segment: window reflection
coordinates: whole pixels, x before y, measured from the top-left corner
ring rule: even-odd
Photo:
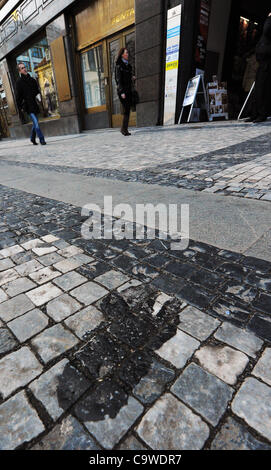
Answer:
[[[50,51],[46,37],[41,40],[30,48],[24,51],[23,53],[16,57],[17,65],[20,61],[24,63],[29,74],[37,80],[39,87],[41,91],[43,112],[45,117],[59,117],[58,108],[58,102],[56,88],[51,60]]]
[[[85,108],[91,108],[101,106],[106,104],[105,95],[104,73],[103,58],[102,44],[82,54],[81,55],[81,61],[83,81],[85,100]]]

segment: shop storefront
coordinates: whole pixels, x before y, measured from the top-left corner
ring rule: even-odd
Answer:
[[[205,83],[212,82],[214,76],[216,76],[218,81],[227,84],[228,102],[228,110],[230,119],[236,119],[249,92],[255,80],[258,65],[256,60],[255,49],[257,43],[261,35],[264,21],[271,10],[270,2],[266,0],[259,2],[252,0],[199,0],[198,8],[203,8],[206,4],[205,13],[206,24],[200,37],[203,43],[203,50],[201,67],[204,71]],[[196,71],[197,65],[196,63],[194,69]],[[195,57],[199,57],[198,53]]]
[[[69,0],[58,2],[51,0],[26,0],[20,3],[9,0],[0,11],[0,75],[3,85],[6,102],[6,113],[8,117],[9,133],[11,137],[18,137],[29,136],[29,130],[32,125],[28,115],[17,110],[16,99],[16,83],[18,76],[17,64],[21,62],[25,64],[29,74],[36,79],[41,93],[42,101],[40,105],[40,121],[45,134],[50,135],[74,133],[79,132],[78,115],[76,105],[67,38],[68,36],[64,9],[74,3]]]
[[[206,86],[216,75],[217,81],[227,85],[227,98],[224,92],[220,105],[212,104],[214,111],[225,109],[231,118],[236,118],[255,78],[257,68],[254,51],[265,19],[270,9],[269,0],[263,0],[257,4],[252,0],[128,0],[27,0],[20,1],[8,0],[0,10],[0,65],[1,123],[12,137],[29,136],[29,119],[27,115],[19,115],[15,98],[15,84],[18,77],[17,64],[22,61],[31,75],[37,80],[41,91],[41,120],[45,135],[73,134],[85,130],[113,127],[120,127],[122,117],[120,104],[117,94],[114,74],[116,58],[121,47],[127,47],[136,80],[136,85],[140,98],[136,111],[131,113],[130,126],[151,126],[164,124],[166,90],[175,90],[174,105],[170,111],[173,124],[178,122],[187,85],[190,79],[199,73],[203,73]],[[169,32],[168,12],[177,8],[180,13],[180,23]],[[175,43],[167,45],[167,39],[176,32],[178,36],[178,49]],[[200,108],[195,114],[201,121],[203,117]],[[174,73],[165,73],[174,65]],[[174,77],[174,85],[170,81],[170,76]]]
[[[86,2],[83,7],[80,1],[80,9],[74,9],[70,15],[70,23],[73,27],[74,34],[73,38],[76,57],[75,61],[77,68],[78,85],[80,98],[80,109],[83,128],[88,129],[100,127],[120,127],[121,111],[114,75],[115,64],[118,53],[121,47],[128,47],[130,58],[130,62],[135,70],[135,0],[120,0],[113,2],[109,0],[101,0],[97,2]],[[131,112],[130,125],[136,125],[136,114]]]

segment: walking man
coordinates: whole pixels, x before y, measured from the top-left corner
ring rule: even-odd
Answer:
[[[38,94],[40,98],[40,92],[36,80],[31,77],[28,73],[24,63],[18,63],[18,70],[21,77],[17,80],[16,87],[16,99],[19,110],[24,110],[30,117],[33,123],[30,139],[33,145],[37,145],[36,138],[36,134],[39,138],[41,146],[46,144],[44,137],[40,128],[37,115],[39,112],[39,108],[36,99]]]

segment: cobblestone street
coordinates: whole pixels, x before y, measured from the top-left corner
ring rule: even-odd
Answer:
[[[208,124],[136,129],[128,139],[115,130],[93,131],[74,136],[48,137],[46,147],[33,147],[28,140],[2,140],[0,144],[0,449],[63,450],[271,450],[271,169],[270,122],[254,125],[237,122],[217,122]],[[80,213],[86,203],[99,203],[104,195],[112,195],[117,203],[190,203],[190,245],[183,251],[172,250],[170,237],[166,240],[148,238],[127,240],[83,239],[80,230],[87,217]],[[102,218],[102,229],[109,218],[106,214]]]

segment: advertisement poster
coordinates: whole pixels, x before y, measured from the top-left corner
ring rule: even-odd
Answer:
[[[167,26],[167,38],[166,53],[165,76],[165,88],[164,111],[164,125],[170,125],[175,124],[176,101],[179,60],[180,37],[181,29],[181,5],[176,6],[178,7],[173,8],[168,11]]]
[[[215,118],[223,118],[228,119],[228,102],[227,85],[226,81],[221,83],[217,81],[212,82],[208,83],[209,110],[209,120],[211,121]]]
[[[183,107],[191,105],[194,103],[198,89],[201,77],[200,78],[200,75],[195,77],[189,81],[188,85],[184,99],[183,103]]]

